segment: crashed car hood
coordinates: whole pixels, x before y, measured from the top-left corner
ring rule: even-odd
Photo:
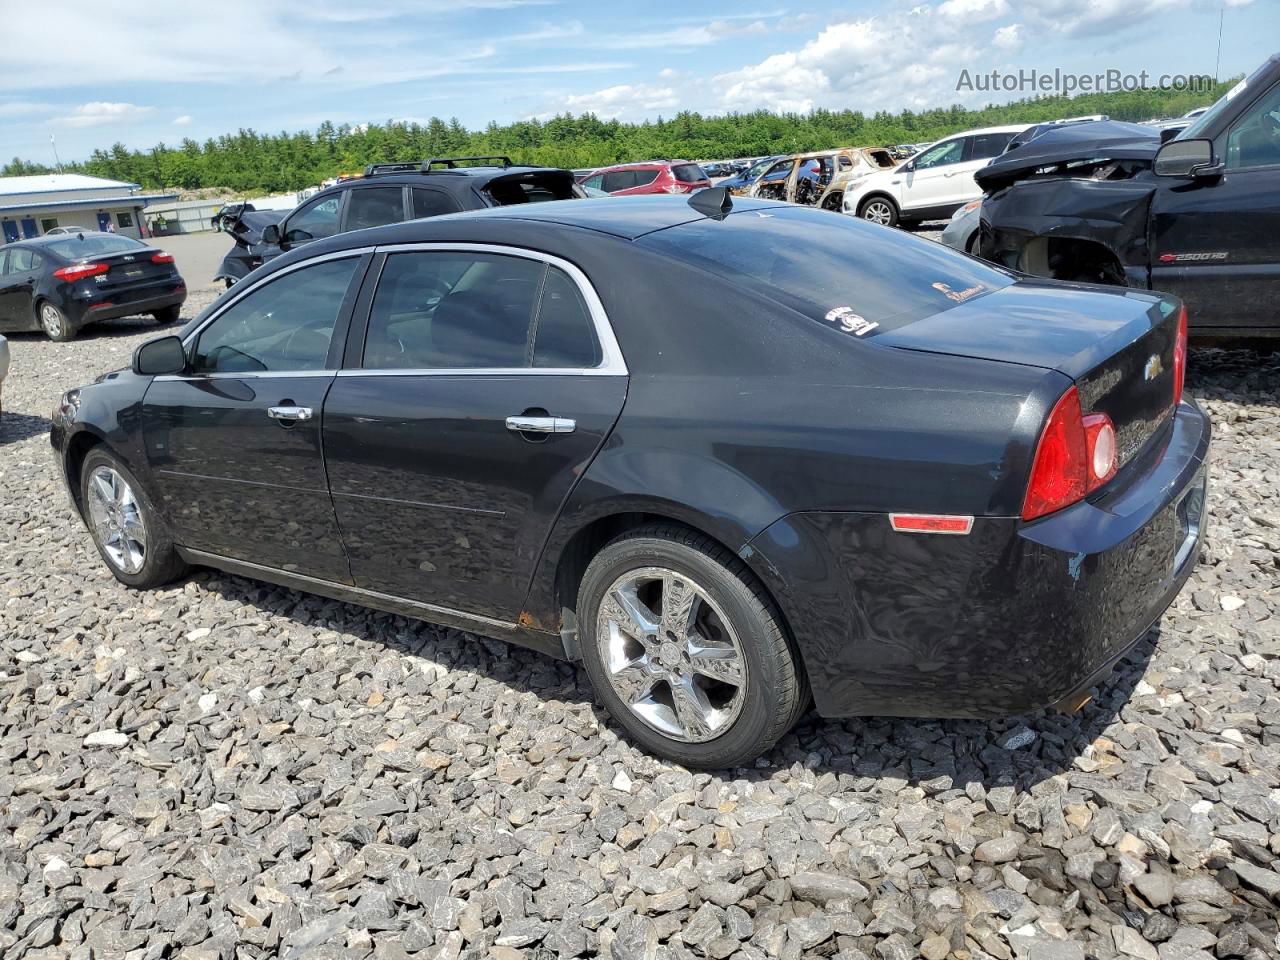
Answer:
[[[979,186],[988,192],[1041,168],[1077,160],[1109,159],[1113,160],[1152,159],[1160,145],[1159,131],[1149,126],[1116,121],[1100,121],[1067,125],[1047,132],[1024,145],[998,158],[974,174]]]
[[[254,244],[261,242],[262,232],[266,226],[279,223],[291,211],[283,210],[256,210],[243,212],[229,227],[229,231],[239,243]]]

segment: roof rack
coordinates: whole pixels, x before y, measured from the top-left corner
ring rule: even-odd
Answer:
[[[501,155],[478,156],[443,158],[432,158],[424,161],[420,168],[422,172],[429,172],[435,165],[442,165],[446,169],[456,169],[460,166],[492,166],[500,164],[504,169],[513,165],[509,157]],[[496,161],[496,163],[485,163],[481,161]]]
[[[368,177],[384,174],[417,172],[419,168],[418,164],[410,162],[396,162],[392,163],[372,163],[365,166],[363,176]]]

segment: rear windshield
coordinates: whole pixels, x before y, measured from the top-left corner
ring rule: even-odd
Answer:
[[[499,206],[575,198],[573,175],[567,171],[548,171],[513,175],[494,179],[487,185],[487,191]]]
[[[707,179],[707,175],[698,164],[683,164],[674,166],[672,170],[675,179],[681,182],[689,183],[696,182]]]
[[[139,249],[143,249],[143,245],[127,237],[104,234],[99,235],[69,236],[67,238],[49,243],[47,248],[58,257],[68,260],[78,260],[84,258],[130,252]]]
[[[786,206],[736,211],[723,221],[700,220],[652,233],[636,241],[665,254],[702,267],[743,288],[769,298],[844,334],[869,338],[882,331],[895,329],[1012,283],[1011,275],[935,242],[847,216]]]

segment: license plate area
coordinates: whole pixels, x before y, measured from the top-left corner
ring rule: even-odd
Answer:
[[[126,278],[135,279],[143,276],[143,269],[140,267],[131,267],[124,270],[124,275]]]

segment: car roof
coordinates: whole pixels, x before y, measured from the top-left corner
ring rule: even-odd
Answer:
[[[1033,125],[1029,123],[995,126],[962,131],[941,137],[934,143],[963,136],[970,136],[1003,133],[1018,133]]]
[[[482,166],[432,169],[428,171],[416,170],[376,174],[349,178],[319,191],[303,202],[309,202],[319,196],[327,196],[342,190],[367,184],[374,185],[401,184],[420,185],[440,185],[444,183],[480,185],[501,177],[516,176],[539,172],[562,173],[573,175],[565,168],[530,166],[510,166],[484,165]]]
[[[619,170],[638,170],[661,169],[674,165],[678,162],[652,161],[646,162],[636,162],[616,164],[604,167],[597,168],[592,172],[596,173],[607,172]]]

